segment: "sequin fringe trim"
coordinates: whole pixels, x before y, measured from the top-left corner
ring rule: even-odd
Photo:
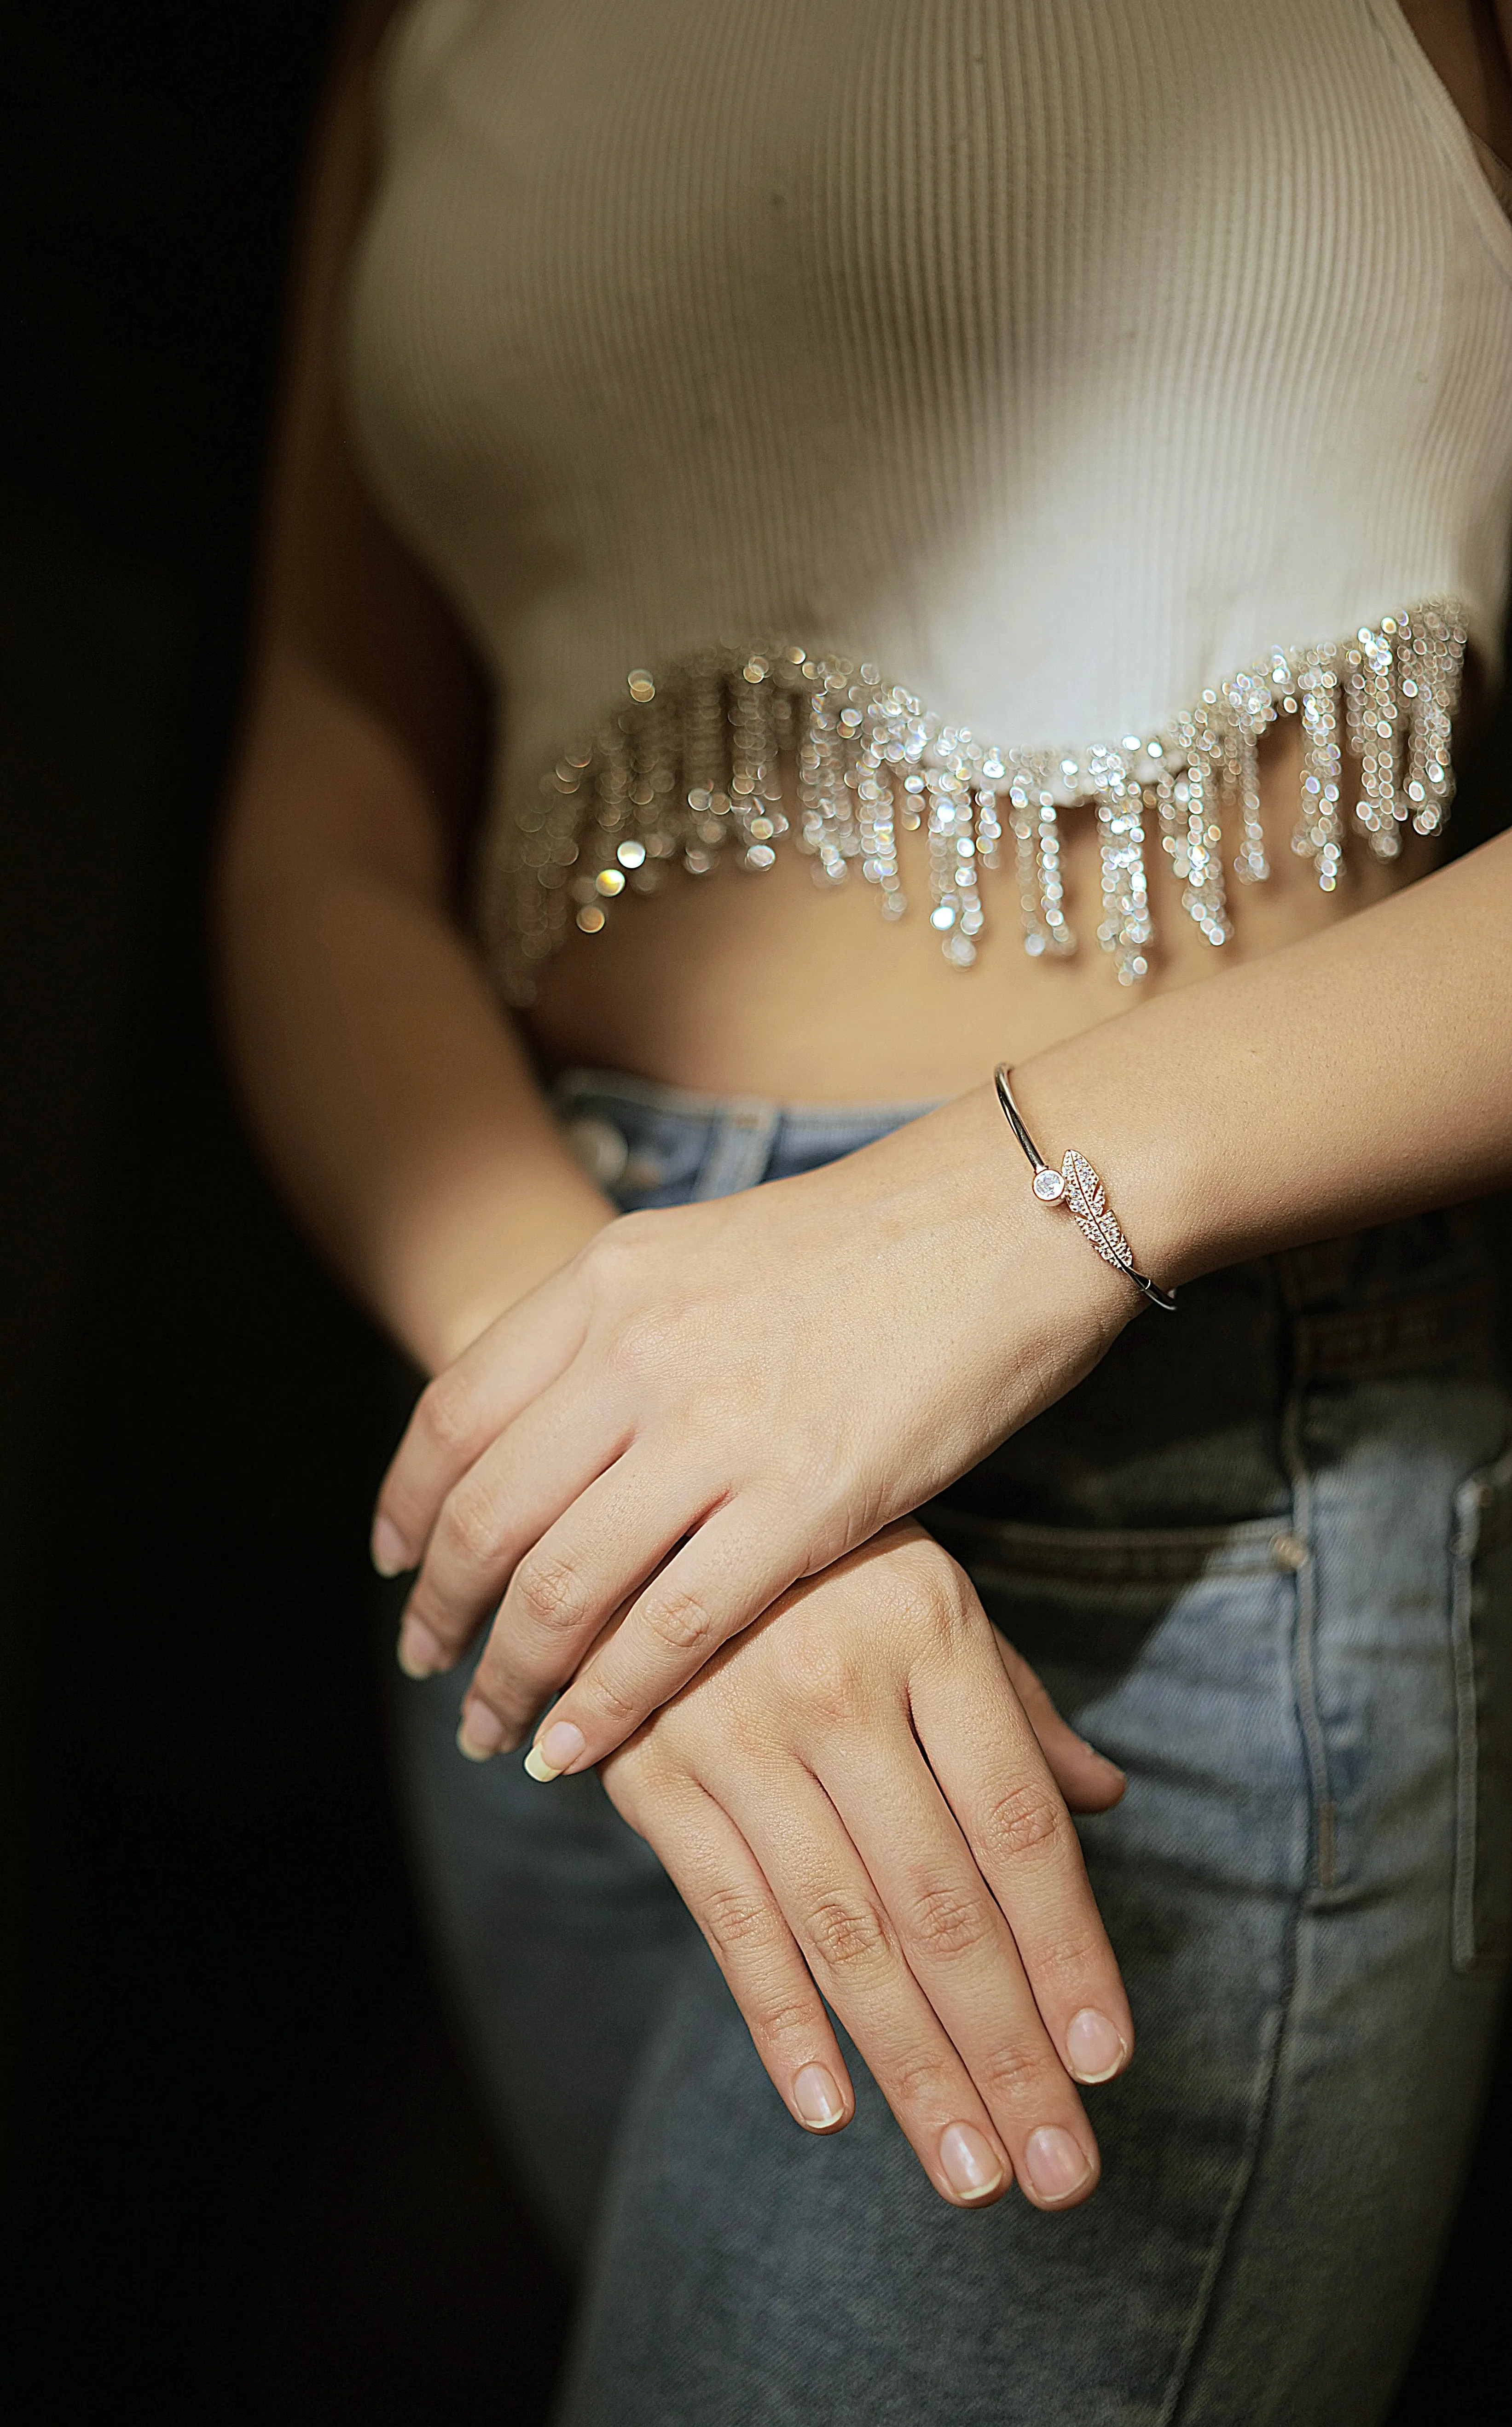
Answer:
[[[845,882],[854,867],[878,890],[885,918],[903,915],[898,829],[925,830],[931,921],[949,963],[969,967],[985,922],[978,871],[999,866],[1006,826],[1016,879],[1025,952],[1062,958],[1077,949],[1065,908],[1059,817],[1066,806],[1092,804],[1099,825],[1102,912],[1097,938],[1128,985],[1146,975],[1154,932],[1146,865],[1146,837],[1157,832],[1186,912],[1214,946],[1229,937],[1225,840],[1238,842],[1230,871],[1241,883],[1263,882],[1270,872],[1260,814],[1259,742],[1277,716],[1299,715],[1304,738],[1300,808],[1292,841],[1326,892],[1337,886],[1349,826],[1383,859],[1400,853],[1405,827],[1431,836],[1443,826],[1455,788],[1449,749],[1467,643],[1462,613],[1451,602],[1428,602],[1338,643],[1279,651],[1209,691],[1167,729],[1070,754],[996,747],[937,718],[870,665],[789,646],[705,652],[662,675],[632,671],[626,703],[561,758],[509,823],[491,907],[502,934],[505,992],[518,1004],[533,1000],[534,971],[576,929],[598,932],[617,896],[658,890],[674,866],[705,876],[725,856],[753,872],[770,869],[789,828],[781,771],[796,771],[796,846],[822,888]],[[1344,752],[1358,767],[1358,800],[1345,814]]]

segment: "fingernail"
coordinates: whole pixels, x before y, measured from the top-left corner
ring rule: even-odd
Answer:
[[[581,1730],[571,1721],[558,1720],[546,1724],[539,1737],[535,1750],[547,1776],[556,1777],[570,1767],[583,1753],[586,1740]]]
[[[469,1759],[478,1762],[487,1761],[498,1751],[505,1735],[504,1725],[485,1704],[474,1703],[465,1708],[456,1738],[458,1750]]]
[[[1065,2043],[1069,2068],[1075,2078],[1084,2084],[1093,2085],[1110,2080],[1121,2067],[1128,2054],[1124,2039],[1110,2020],[1096,2010],[1086,2009],[1076,2014],[1067,2028]]]
[[[958,2196],[967,2200],[982,2199],[999,2189],[1004,2178],[1004,2166],[984,2135],[972,2126],[954,2123],[944,2130],[939,2144],[941,2167],[950,2184]]]
[[[1052,2202],[1063,2198],[1077,2190],[1091,2173],[1091,2162],[1081,2146],[1068,2131],[1059,2126],[1043,2126],[1032,2132],[1025,2146],[1025,2167],[1031,2185],[1041,2199]]]
[[[405,1542],[391,1520],[384,1515],[379,1515],[374,1522],[370,1540],[370,1557],[375,1570],[383,1577],[392,1577],[402,1572],[412,1564]]]
[[[422,1680],[442,1670],[447,1666],[447,1654],[438,1639],[420,1621],[406,1617],[402,1623],[396,1648],[397,1662],[405,1675],[415,1680]]]
[[[524,1766],[528,1775],[541,1783],[547,1783],[559,1777],[584,1751],[585,1739],[580,1729],[565,1720],[551,1723],[544,1730],[540,1738],[526,1755]]]
[[[842,2120],[843,2109],[834,2079],[826,2068],[819,2063],[810,2063],[800,2069],[793,2082],[794,2104],[804,2124],[816,2131],[830,2128]]]

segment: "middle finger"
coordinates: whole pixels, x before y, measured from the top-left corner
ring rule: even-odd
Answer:
[[[885,1903],[834,1805],[810,1770],[795,1760],[782,1763],[780,1776],[746,1765],[716,1789],[706,1780],[746,1841],[776,1898],[820,1990],[844,2024],[935,2189],[955,2206],[981,2206],[1000,2196],[1012,2180],[1013,2164],[971,2077],[905,1959]]]

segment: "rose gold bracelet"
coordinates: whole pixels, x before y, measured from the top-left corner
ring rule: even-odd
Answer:
[[[1150,1303],[1163,1311],[1176,1311],[1176,1295],[1164,1291],[1134,1266],[1129,1245],[1108,1203],[1104,1184],[1089,1162],[1075,1148],[1067,1148],[1059,1172],[1048,1165],[1036,1148],[1011,1092],[1009,1067],[998,1066],[995,1081],[999,1101],[1032,1169],[1032,1189],[1037,1199],[1048,1205],[1065,1204],[1097,1253],[1135,1285]]]

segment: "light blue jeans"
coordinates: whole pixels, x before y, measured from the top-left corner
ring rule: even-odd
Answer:
[[[1085,1382],[922,1512],[1080,1729],[1128,1770],[1121,1806],[1080,1825],[1093,1881],[1128,1982],[1140,2039],[1130,2075],[1090,2096],[1105,2176],[1085,2208],[1045,2216],[1013,2195],[985,2213],[954,2212],[935,2196],[855,2054],[856,2120],[834,2141],[804,2136],[772,2093],[724,1985],[660,1867],[589,1776],[541,1790],[512,1758],[475,1769],[454,1752],[458,1679],[401,1690],[413,1837],[437,1932],[502,2130],[562,2246],[585,2257],[583,2306],[559,2427],[1368,2427],[1387,2407],[1437,2268],[1481,2101],[1512,1931],[1512,1410],[1491,1347],[1488,1273],[1474,1216],[1451,1212],[1233,1268],[1188,1287],[1176,1318],[1141,1317]],[[921,1107],[797,1110],[696,1099],[625,1079],[577,1073],[561,1087],[561,1112],[583,1154],[627,1207],[718,1196],[843,1155]]]

